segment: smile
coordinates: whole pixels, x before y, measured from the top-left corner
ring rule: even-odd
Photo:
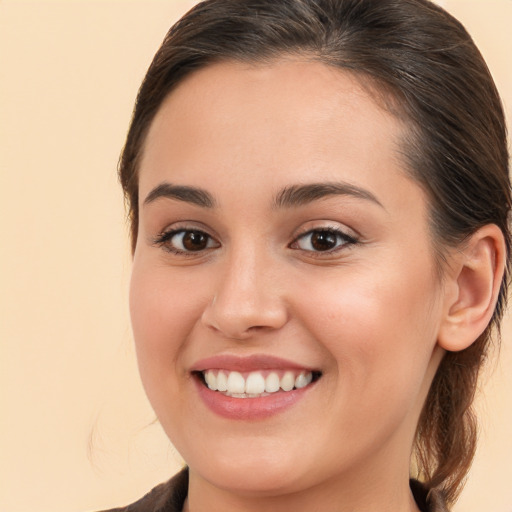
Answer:
[[[263,354],[255,354],[245,357],[230,355],[218,355],[197,361],[190,369],[198,395],[207,408],[218,416],[231,420],[241,420],[246,421],[263,420],[285,412],[312,393],[322,375],[321,371],[290,360]]]
[[[223,370],[208,370],[201,372],[204,381],[210,390],[219,392],[227,396],[235,398],[256,398],[268,396],[279,391],[289,392],[295,389],[301,389],[309,385],[315,377],[314,372],[308,371],[277,371],[265,370],[246,372],[241,373],[237,371]]]

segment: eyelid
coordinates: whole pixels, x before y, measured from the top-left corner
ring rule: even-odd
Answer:
[[[190,257],[198,257],[212,250],[221,246],[217,236],[212,234],[210,230],[203,226],[202,223],[182,221],[170,225],[163,230],[157,235],[151,239],[151,245],[162,248],[168,252],[179,256]],[[196,251],[184,251],[171,246],[169,244],[173,237],[180,233],[185,233],[188,232],[199,232],[204,234],[211,240],[215,242],[215,246]]]
[[[182,231],[198,231],[206,233],[210,237],[218,240],[220,238],[215,231],[210,228],[210,227],[199,221],[189,220],[180,220],[175,222],[167,224],[164,228],[158,231],[156,235],[151,236],[150,240],[154,242],[155,241],[162,238],[170,233],[176,233]]]
[[[355,240],[359,240],[362,235],[354,229],[338,222],[326,220],[317,220],[303,223],[292,235],[294,240],[312,232],[319,231],[331,231]]]
[[[342,250],[346,250],[355,245],[360,243],[360,236],[353,231],[347,228],[343,228],[339,225],[334,225],[330,223],[321,225],[311,226],[306,225],[295,235],[288,247],[295,250],[299,250],[313,257],[327,257]],[[344,239],[344,243],[336,246],[334,248],[323,251],[319,250],[318,251],[300,248],[298,245],[299,240],[316,232],[329,232]]]

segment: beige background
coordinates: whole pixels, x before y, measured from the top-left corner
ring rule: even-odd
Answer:
[[[171,23],[195,2],[178,0],[158,1],[30,1],[0,0],[0,420],[0,512],[81,512],[128,503],[171,475],[181,462],[158,426],[143,394],[137,374],[127,312],[127,289],[130,265],[122,199],[115,172],[118,155],[124,139],[136,90],[153,54]],[[508,319],[501,358],[484,389],[486,398],[480,401],[484,428],[475,467],[456,512],[512,512],[511,460],[512,454],[512,323]],[[502,93],[510,120],[512,101],[512,33],[512,0],[447,0],[442,3],[465,23],[484,53]]]

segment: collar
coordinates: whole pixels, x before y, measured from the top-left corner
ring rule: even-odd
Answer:
[[[106,512],[182,512],[183,507],[187,496],[188,490],[189,475],[187,466],[167,482],[156,487],[141,499],[125,508],[116,508]],[[417,480],[411,479],[410,485],[415,501],[422,512],[449,512],[444,500],[442,491],[437,489],[429,489],[422,483]]]

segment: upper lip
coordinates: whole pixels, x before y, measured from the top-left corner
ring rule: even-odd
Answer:
[[[231,371],[246,372],[261,370],[279,369],[307,371],[315,371],[315,369],[289,360],[273,356],[261,354],[248,356],[220,355],[205,358],[198,361],[191,368],[191,372],[201,372],[210,369],[222,369]]]

